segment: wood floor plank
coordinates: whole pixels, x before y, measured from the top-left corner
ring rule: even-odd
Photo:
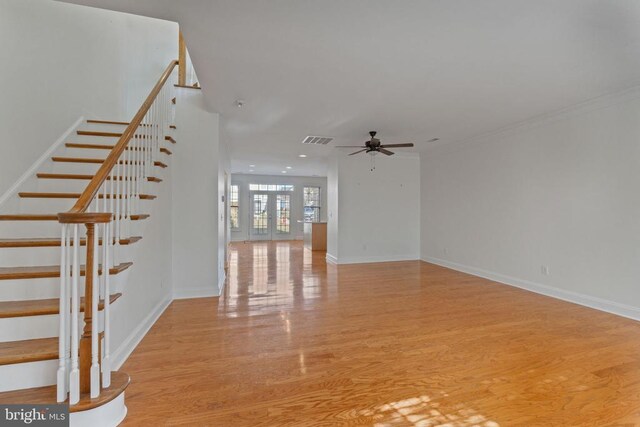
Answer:
[[[583,426],[640,425],[640,324],[634,321],[543,296],[419,261],[334,266],[325,264],[324,253],[305,251],[300,242],[232,243],[226,289],[223,297],[173,301],[123,367],[134,379],[127,393],[128,416],[124,426],[173,425],[250,426],[343,426],[364,425],[396,426]]]

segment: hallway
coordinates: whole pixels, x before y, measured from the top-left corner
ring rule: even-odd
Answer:
[[[418,261],[334,266],[325,264],[324,254],[305,250],[300,242],[260,242],[231,244],[229,275],[224,297],[173,301],[123,367],[133,378],[126,395],[129,414],[123,425],[262,426],[378,425],[383,426],[569,426],[637,425],[640,419],[640,344],[639,323]]]

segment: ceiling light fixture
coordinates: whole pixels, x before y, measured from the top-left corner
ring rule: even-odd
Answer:
[[[243,108],[244,104],[245,104],[244,100],[239,99],[235,101],[236,108],[237,107],[239,109]]]
[[[300,154],[298,157],[302,158],[306,158],[308,156],[304,154]]]
[[[252,168],[256,166],[252,164],[248,166],[250,167],[251,168]]]
[[[290,166],[286,166],[286,169],[292,169],[292,167]]]
[[[285,170],[281,171],[281,173],[286,174],[287,172],[288,171],[283,171]]]

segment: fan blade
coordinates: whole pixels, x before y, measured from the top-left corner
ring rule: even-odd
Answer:
[[[350,154],[349,153],[350,157],[352,155],[358,154],[362,152],[367,151],[367,148],[360,150]]]
[[[334,146],[337,148],[368,148],[365,146],[360,146],[353,145],[349,146]]]
[[[390,151],[383,148],[379,148],[379,150],[378,151],[386,155],[390,156],[394,154],[394,153]]]
[[[389,144],[381,145],[382,148],[395,147],[414,147],[414,144],[412,143],[406,143],[402,144]]]

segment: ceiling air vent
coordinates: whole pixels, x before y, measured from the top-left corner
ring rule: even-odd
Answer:
[[[332,137],[312,136],[308,136],[301,142],[304,144],[308,144],[325,145],[332,141],[333,139]]]

